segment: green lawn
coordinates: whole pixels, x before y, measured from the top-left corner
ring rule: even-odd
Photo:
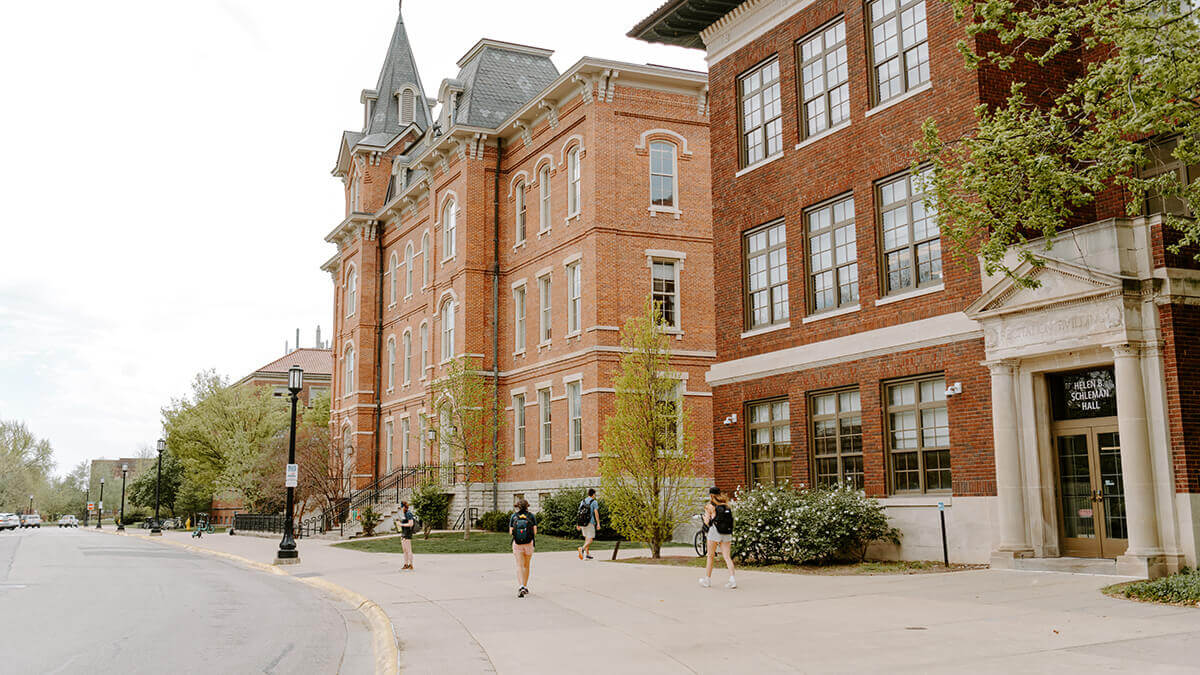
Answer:
[[[511,536],[506,533],[483,532],[473,531],[465,541],[462,533],[447,532],[433,533],[427,541],[420,534],[413,538],[413,554],[490,553],[511,553]],[[338,547],[362,551],[382,553],[402,553],[400,537],[366,538],[335,544]],[[582,544],[582,540],[557,537],[542,534],[537,536],[535,548],[538,552],[557,551],[573,551]],[[610,541],[595,541],[592,545],[592,551],[611,551],[615,543]],[[623,547],[636,547],[640,545],[624,542]]]
[[[1185,568],[1178,573],[1149,581],[1128,582],[1109,586],[1103,589],[1104,593],[1112,596],[1157,603],[1193,606],[1200,604],[1200,571]]]
[[[952,565],[947,569],[941,562],[925,561],[867,561],[859,564],[813,565],[800,565],[778,564],[762,565],[740,564],[734,561],[738,569],[794,574],[837,575],[880,575],[932,573],[981,568],[985,565]],[[705,568],[706,558],[691,556],[666,556],[657,560],[647,557],[640,556],[617,560],[623,563],[646,564]],[[717,558],[713,569],[718,572],[726,569],[723,559]]]

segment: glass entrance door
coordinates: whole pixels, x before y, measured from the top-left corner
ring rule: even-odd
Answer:
[[[1064,556],[1116,558],[1127,548],[1127,536],[1124,495],[1118,431],[1114,426],[1094,426],[1072,425],[1072,428],[1059,428],[1055,437],[1059,478],[1059,498]]]

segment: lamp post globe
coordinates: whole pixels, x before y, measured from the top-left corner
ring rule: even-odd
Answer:
[[[103,495],[105,480],[102,476],[100,479],[100,493],[98,502],[97,513],[98,515],[96,529],[101,529],[103,513],[102,509],[103,503]]]
[[[157,473],[155,489],[155,510],[150,536],[161,536],[161,528],[159,511],[162,455],[166,447],[166,442],[164,438],[157,441]]]
[[[128,469],[128,464],[121,464],[122,485],[121,498],[118,521],[117,530],[122,532],[125,530],[124,519],[125,491],[126,476]]]
[[[294,564],[299,562],[299,556],[293,536],[294,521],[294,486],[289,482],[286,488],[286,505],[284,523],[284,534],[275,560],[275,564]],[[288,372],[288,389],[290,393],[291,411],[289,439],[288,465],[286,469],[287,474],[294,470],[295,460],[296,415],[298,396],[303,387],[303,371],[299,365],[292,365]]]

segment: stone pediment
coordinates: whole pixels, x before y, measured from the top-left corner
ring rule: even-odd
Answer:
[[[1077,303],[1121,294],[1123,277],[1112,273],[1088,268],[1079,264],[1043,256],[1043,265],[1035,265],[1029,262],[1022,263],[1014,272],[1018,278],[1030,279],[1038,281],[1036,288],[1019,285],[1014,279],[1006,278],[991,288],[964,310],[969,317],[977,320]]]

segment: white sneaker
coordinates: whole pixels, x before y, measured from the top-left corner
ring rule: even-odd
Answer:
[[[703,577],[699,579],[699,583],[701,587],[708,588],[711,586],[710,579],[707,577]]]
[[[725,585],[726,588],[732,589],[736,589],[737,585],[735,579],[731,576],[728,581]]]

